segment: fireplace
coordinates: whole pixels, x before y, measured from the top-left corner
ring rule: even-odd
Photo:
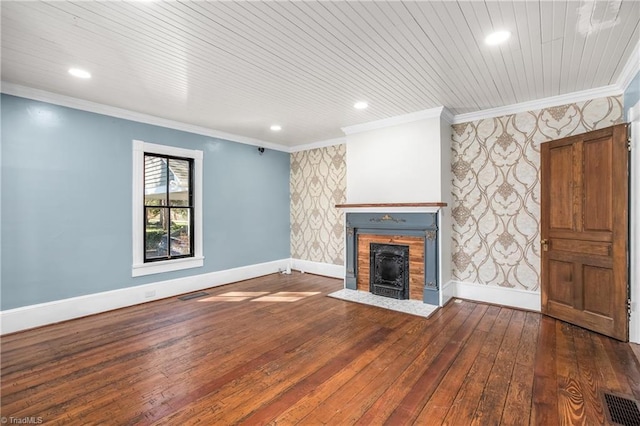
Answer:
[[[409,291],[409,246],[403,246],[388,244],[382,244],[370,243],[370,292],[373,294],[398,299],[408,299]]]
[[[347,212],[345,217],[346,233],[346,265],[345,288],[369,292],[376,295],[402,299],[418,300],[433,305],[440,305],[438,239],[438,212],[397,212]]]

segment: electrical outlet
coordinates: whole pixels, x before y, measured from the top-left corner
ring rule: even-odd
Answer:
[[[147,298],[151,298],[156,296],[156,291],[154,290],[149,290],[151,291],[146,291],[144,295],[146,299]]]

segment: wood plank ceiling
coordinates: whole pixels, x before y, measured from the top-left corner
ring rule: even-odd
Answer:
[[[69,2],[2,1],[2,81],[289,146],[301,145],[343,136],[342,127],[446,105],[456,115],[615,84],[640,38],[640,2],[632,0],[508,1],[338,1],[191,2],[187,1]],[[484,36],[497,29],[508,29],[513,36],[502,46],[486,46]],[[92,72],[91,80],[76,80],[66,72],[72,65]],[[366,100],[371,107],[360,111],[352,107],[355,101]],[[280,133],[271,132],[268,127],[276,122],[284,127]]]

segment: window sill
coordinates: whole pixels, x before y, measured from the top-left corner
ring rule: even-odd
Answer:
[[[204,257],[200,256],[201,257],[194,257],[179,259],[155,262],[138,264],[134,264],[132,268],[132,277],[136,277],[154,274],[169,272],[193,268],[202,267],[203,263]]]

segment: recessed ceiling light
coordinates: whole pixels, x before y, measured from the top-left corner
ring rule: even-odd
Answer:
[[[493,33],[488,35],[485,39],[485,43],[489,45],[495,45],[500,44],[504,42],[510,38],[511,34],[509,31],[497,31]]]
[[[354,108],[359,109],[365,109],[368,107],[368,103],[363,101],[359,101],[354,104]]]
[[[68,71],[72,76],[84,79],[88,79],[91,78],[91,74],[88,71],[77,68],[70,68]]]
[[[270,128],[270,130],[275,131],[279,131],[283,128],[279,125],[272,125]]]

